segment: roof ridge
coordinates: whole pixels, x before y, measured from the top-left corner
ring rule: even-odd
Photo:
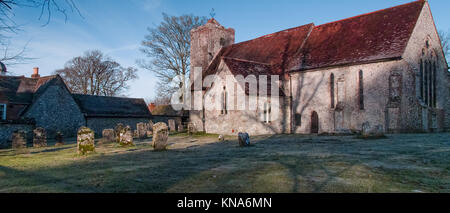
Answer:
[[[308,23],[310,24],[306,24],[295,27],[290,28],[283,30],[268,34],[264,35],[248,40],[237,43],[228,46],[233,46],[241,44],[243,44],[254,41],[255,40],[267,37],[274,35],[291,30],[302,28],[307,26],[312,25],[312,27],[315,27],[315,24],[313,23]]]
[[[98,95],[82,94],[72,93],[72,95],[83,96],[101,97],[102,98],[109,98],[124,99],[140,100],[143,100],[143,98],[137,98],[123,97],[107,96]]]
[[[271,66],[273,65],[269,63],[266,63],[254,61],[244,59],[234,58],[230,57],[222,56],[223,59],[228,59],[232,60],[245,62],[257,64]]]
[[[351,17],[345,18],[343,19],[330,22],[315,26],[313,27],[320,27],[326,25],[337,23],[348,20],[362,17],[378,13],[384,11],[390,10],[396,8],[402,7],[417,3],[424,3],[428,0],[417,0],[412,2],[411,2],[400,5],[394,6],[387,8],[381,9],[374,11],[365,13]]]

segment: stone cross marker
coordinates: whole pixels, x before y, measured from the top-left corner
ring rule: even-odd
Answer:
[[[147,124],[145,123],[138,123],[137,126],[137,134],[139,139],[145,139],[147,136]]]
[[[134,145],[133,140],[133,133],[130,126],[127,126],[121,130],[119,134],[119,139],[120,137],[119,143],[120,145],[125,146]]]
[[[46,132],[44,128],[39,127],[33,130],[33,147],[46,147],[47,145],[47,143]]]
[[[77,137],[77,153],[83,155],[89,152],[94,152],[95,150],[95,146],[94,135],[95,137],[94,131],[86,127],[82,127],[78,130]]]
[[[17,130],[13,132],[12,137],[12,148],[15,149],[22,149],[27,147],[27,140],[26,133],[22,130]]]
[[[175,123],[175,120],[171,119],[169,121],[168,119],[169,130],[172,131],[176,131],[175,125],[176,127]]]
[[[248,133],[244,133],[241,132],[239,133],[238,134],[239,145],[242,147],[245,147],[250,146],[250,137]]]
[[[152,145],[154,149],[158,151],[167,149],[169,132],[168,128],[166,124],[162,122],[158,122],[160,123],[156,123],[153,127],[153,132]]]
[[[104,129],[102,132],[102,138],[101,142],[103,143],[107,143],[114,142],[115,137],[115,133],[113,129]]]

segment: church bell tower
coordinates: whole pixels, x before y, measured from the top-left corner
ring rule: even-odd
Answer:
[[[215,56],[223,47],[234,44],[235,40],[235,30],[231,28],[226,28],[219,24],[219,22],[212,17],[206,24],[195,29],[191,30],[191,34],[190,71],[190,85],[192,85],[194,77],[194,68],[201,68],[202,72],[205,71]],[[191,109],[190,114],[190,123],[194,125],[196,131],[205,131],[204,110],[195,110]],[[191,94],[191,105],[193,106],[195,101],[198,101],[194,94]]]

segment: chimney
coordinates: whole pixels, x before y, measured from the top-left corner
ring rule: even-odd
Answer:
[[[39,68],[38,67],[34,67],[36,68],[33,68],[33,74],[30,76],[33,78],[40,78],[39,72]]]
[[[154,103],[150,103],[148,106],[150,112],[151,112],[155,109],[156,105]]]

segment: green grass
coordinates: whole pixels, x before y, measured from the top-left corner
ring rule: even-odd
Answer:
[[[375,140],[367,140],[359,139],[354,136],[316,136],[284,135],[252,137],[252,147],[240,148],[235,137],[228,136],[226,142],[218,142],[216,135],[196,135],[191,137],[186,134],[172,135],[169,140],[169,151],[159,152],[152,151],[151,140],[135,141],[136,146],[122,147],[117,144],[108,144],[96,147],[96,152],[82,157],[76,154],[76,144],[72,142],[60,147],[34,148],[23,150],[0,150],[0,192],[230,192],[362,192],[450,192],[450,133],[442,134],[416,134],[392,135]]]

